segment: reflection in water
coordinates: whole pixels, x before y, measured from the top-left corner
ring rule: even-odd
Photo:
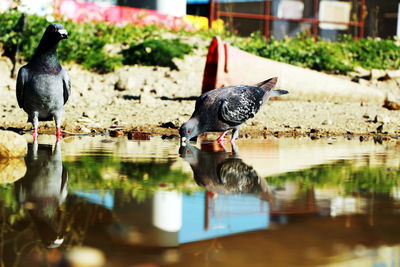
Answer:
[[[41,145],[36,142],[28,145],[28,153],[25,159],[27,170],[26,174],[22,179],[15,183],[15,192],[18,203],[22,206],[27,209],[37,229],[39,235],[44,245],[49,248],[55,248],[62,244],[63,240],[63,227],[62,223],[63,215],[60,206],[65,200],[68,192],[68,175],[66,170],[63,166],[61,158],[61,146],[59,142],[56,142],[53,152],[51,145]]]
[[[379,145],[373,153],[374,144],[367,144],[370,152],[317,166],[304,165],[301,171],[279,172],[281,175],[267,176],[266,171],[278,168],[276,162],[287,162],[286,154],[270,153],[272,148],[259,145],[257,154],[247,146],[241,146],[240,157],[237,152],[216,151],[203,144],[201,149],[189,146],[180,149],[181,157],[160,151],[178,151],[172,140],[158,143],[151,140],[144,143],[127,141],[130,151],[119,151],[122,145],[97,141],[96,150],[81,151],[78,155],[67,151],[78,146],[64,140],[63,147],[65,163],[61,162],[60,145],[51,146],[31,144],[26,159],[28,170],[24,178],[15,183],[0,186],[0,266],[55,266],[72,247],[89,246],[107,255],[107,266],[162,265],[187,266],[237,266],[241,265],[270,266],[320,266],[334,262],[342,263],[348,260],[365,260],[360,266],[385,263],[397,266],[400,258],[400,234],[398,230],[400,197],[398,164],[389,168],[386,162],[399,154],[397,150],[383,150]],[[293,139],[291,145],[291,155],[298,160],[305,157],[294,143],[304,148],[304,141]],[[339,144],[325,145],[324,149],[330,153],[350,143],[345,140]],[[374,165],[369,162],[376,156],[383,159]],[[82,144],[89,139],[75,138]],[[69,169],[67,175],[64,165]],[[276,145],[276,151],[282,148]]]
[[[196,241],[255,230],[268,228],[270,219],[269,216],[269,206],[270,194],[267,183],[253,168],[242,161],[238,154],[236,146],[232,146],[232,153],[226,152],[225,147],[223,151],[216,151],[212,144],[202,144],[202,149],[189,145],[181,147],[179,151],[181,157],[185,159],[190,165],[193,171],[195,182],[200,186],[206,189],[206,193],[196,193],[189,197],[184,197],[183,227],[180,233],[180,243],[184,243]]]
[[[259,176],[253,168],[242,161],[238,154],[237,149],[234,145],[232,148],[232,154],[225,151],[206,151],[205,149],[201,150],[194,146],[188,145],[186,146],[182,146],[179,151],[181,157],[185,159],[190,165],[193,171],[195,181],[199,186],[203,187],[209,192],[227,194],[236,194],[243,193],[258,194],[261,199],[268,200],[269,198],[269,191],[267,183],[263,178]]]

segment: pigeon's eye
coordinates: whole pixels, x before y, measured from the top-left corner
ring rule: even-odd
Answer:
[[[188,128],[187,133],[191,133],[191,131],[193,130],[189,129]]]

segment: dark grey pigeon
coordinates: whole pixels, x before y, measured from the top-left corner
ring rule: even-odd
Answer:
[[[48,121],[54,119],[56,126],[56,133],[57,139],[61,137],[61,124],[63,108],[69,97],[71,92],[71,84],[67,72],[59,63],[56,52],[57,47],[60,40],[68,38],[68,33],[61,24],[49,24],[32,58],[28,64],[20,68],[17,78],[16,93],[19,106],[28,114],[28,121],[33,124],[33,136],[36,140],[39,121]]]
[[[28,153],[25,160],[27,171],[24,177],[16,182],[14,186],[16,199],[21,207],[26,207],[27,204],[31,204],[31,208],[27,210],[36,228],[43,243],[49,248],[54,248],[60,246],[63,241],[63,227],[64,210],[62,206],[65,202],[68,192],[68,173],[62,162],[61,146],[60,142],[56,142],[53,152],[51,145],[39,144],[35,140],[32,144],[28,144]]]
[[[262,105],[266,103],[270,97],[280,96],[289,92],[282,90],[272,90],[275,86],[278,78],[274,77],[258,84],[254,86],[243,85],[237,86],[230,86],[211,90],[200,96],[196,102],[195,109],[190,119],[181,126],[180,130],[181,142],[183,143],[193,139],[203,132],[222,132],[218,139],[219,142],[223,141],[225,135],[231,128],[233,131],[231,141],[232,145],[238,136],[238,130],[243,123],[254,116],[258,112]]]

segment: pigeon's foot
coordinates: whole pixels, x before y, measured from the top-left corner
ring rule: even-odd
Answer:
[[[231,145],[234,146],[236,145],[235,140],[237,139],[232,138],[230,141]]]
[[[38,136],[38,132],[37,128],[34,128],[32,134],[33,136],[33,140],[36,141]]]
[[[61,137],[62,138],[61,128],[57,128],[56,131],[56,137],[58,141]]]
[[[222,149],[226,152],[227,150],[225,146],[223,141],[218,141],[218,143]]]

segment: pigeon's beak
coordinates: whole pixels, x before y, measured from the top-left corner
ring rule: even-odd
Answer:
[[[60,35],[61,39],[68,39],[68,34],[67,30],[63,29],[59,29],[61,30],[58,30],[58,32]]]
[[[186,137],[181,137],[181,146],[186,146],[187,142],[188,141]]]

